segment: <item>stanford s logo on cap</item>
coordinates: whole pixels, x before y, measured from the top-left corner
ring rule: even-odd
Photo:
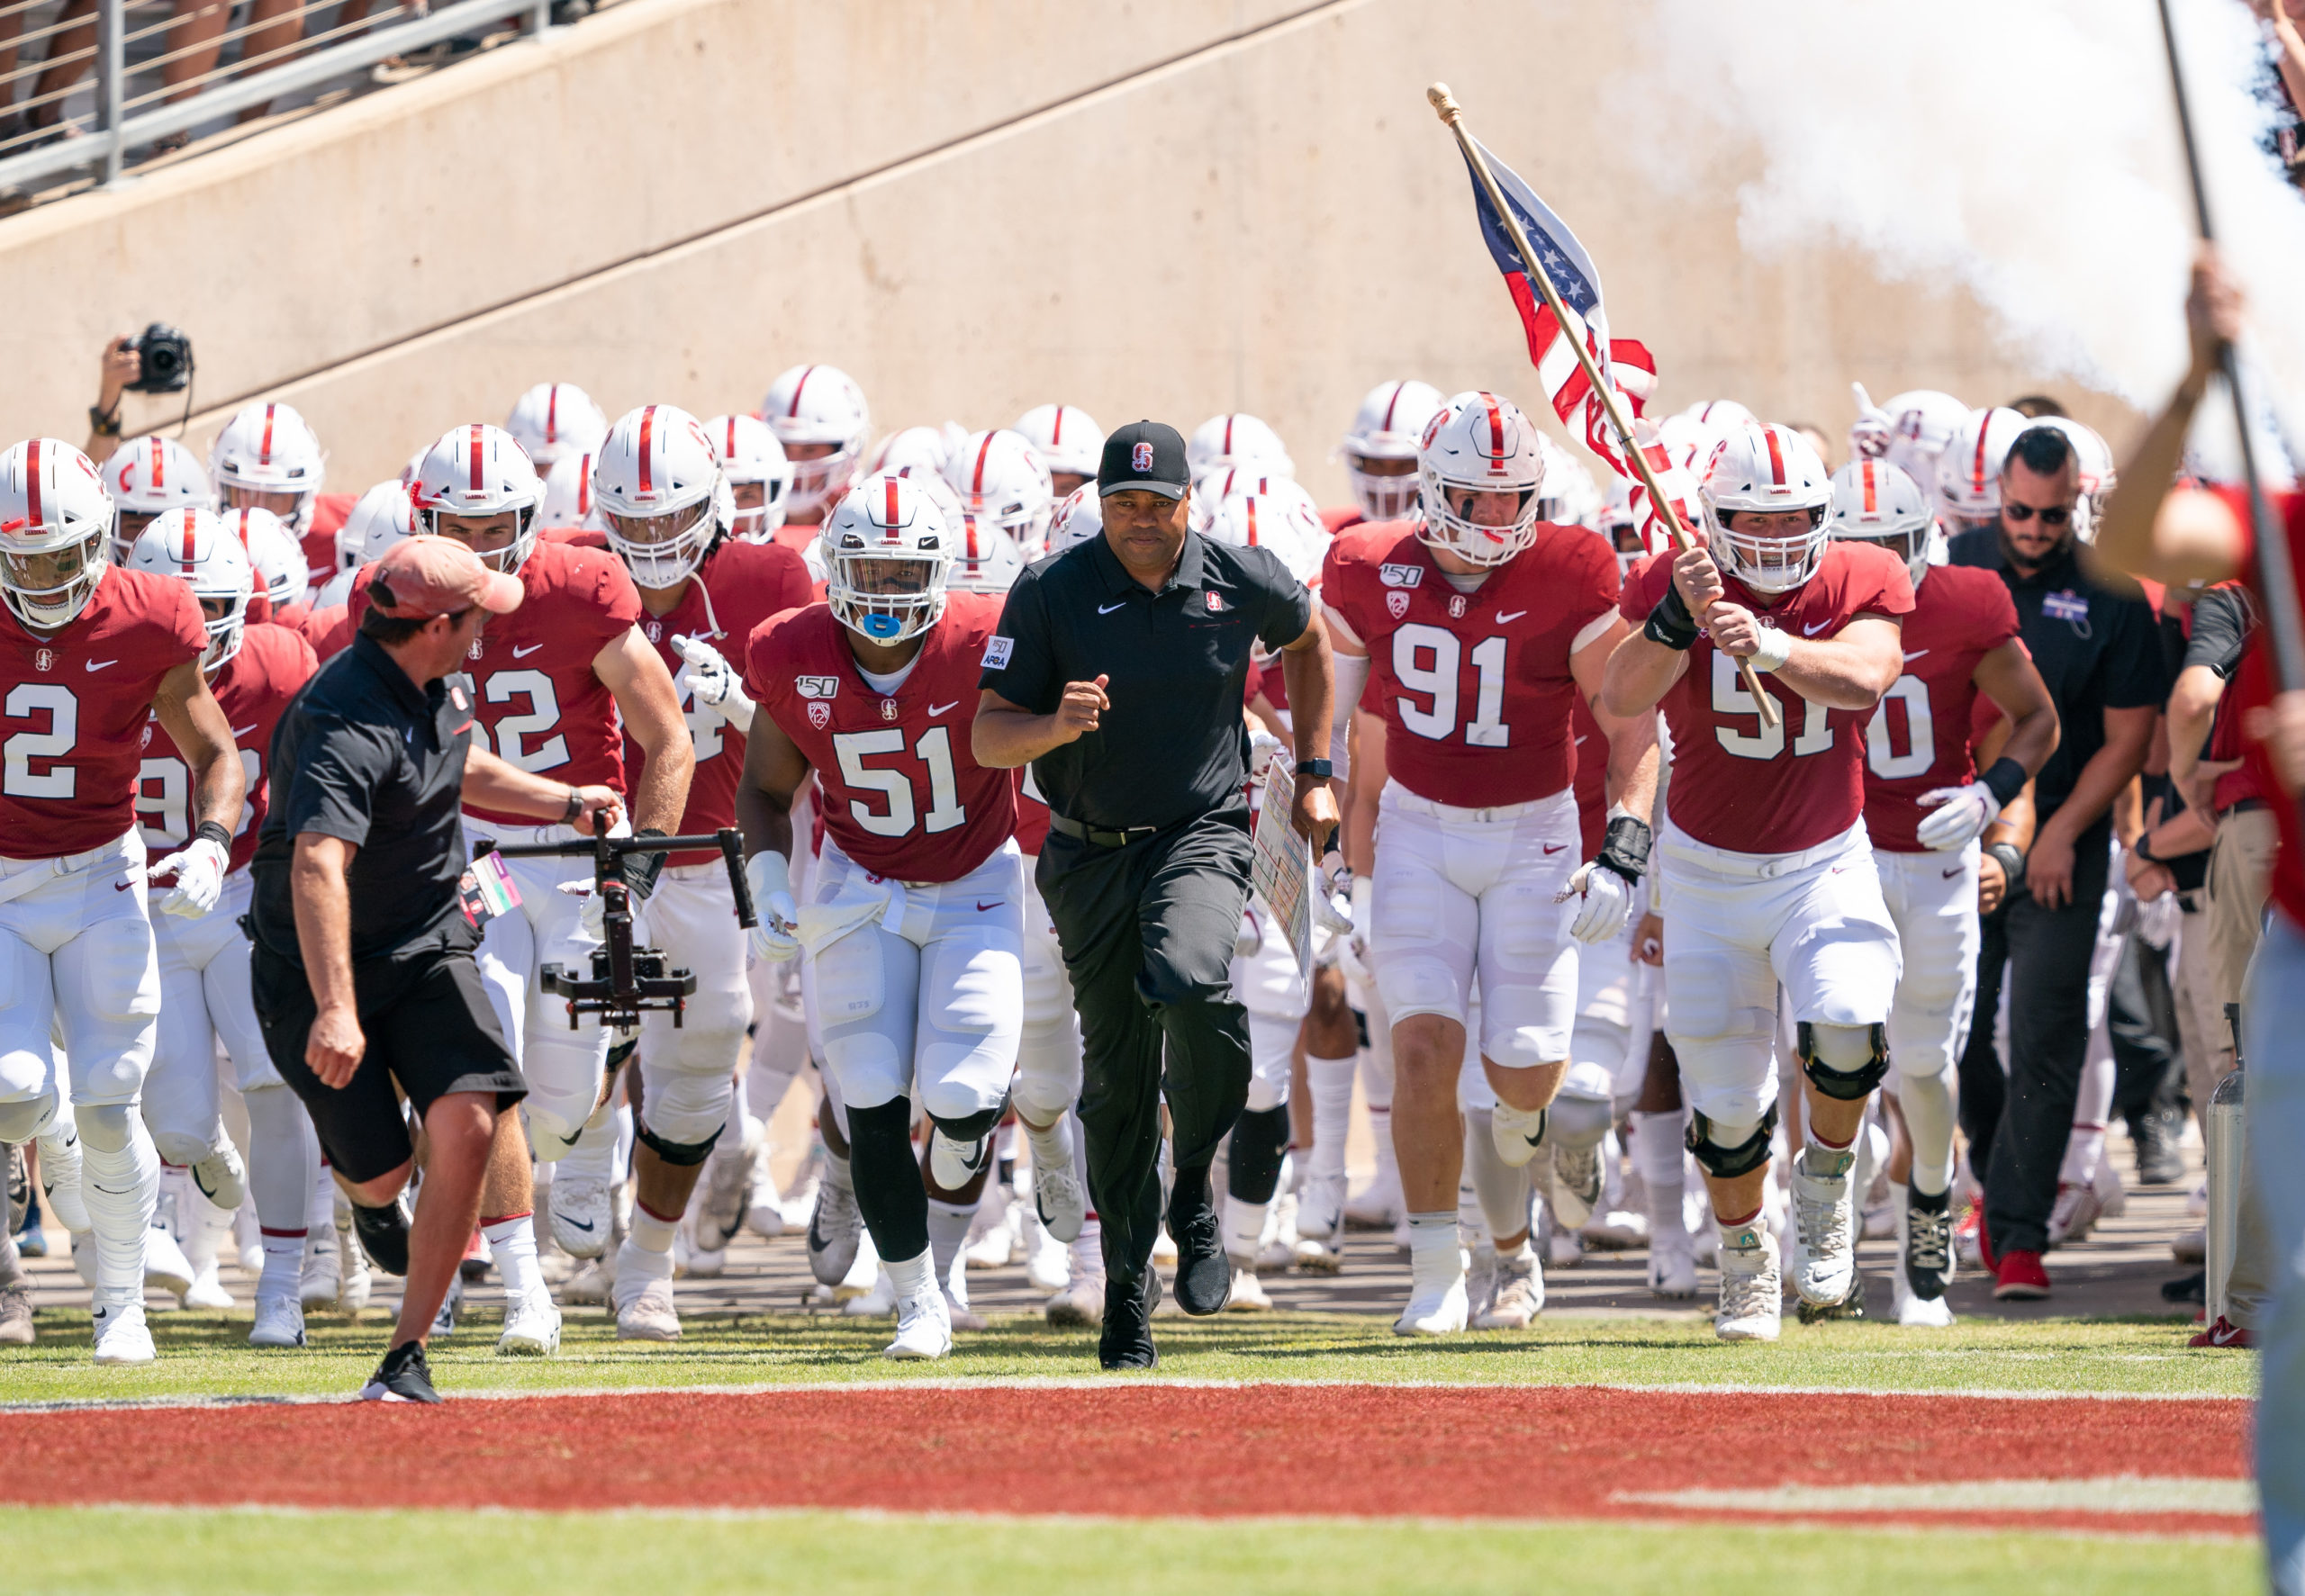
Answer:
[[[1134,446],[1131,457],[1132,469],[1138,472],[1149,472],[1153,466],[1153,445],[1148,440],[1140,440]]]

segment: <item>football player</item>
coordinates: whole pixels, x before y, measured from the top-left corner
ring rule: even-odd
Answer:
[[[134,543],[146,526],[161,514],[178,508],[211,509],[214,491],[205,469],[189,449],[171,439],[149,434],[124,441],[103,464],[104,482],[114,501],[115,518],[112,555],[114,564],[125,564]]]
[[[70,1230],[93,1232],[95,1359],[101,1364],[148,1363],[155,1355],[143,1309],[145,1233],[154,1213],[160,1162],[137,1104],[152,1056],[161,990],[144,883],[173,877],[157,908],[196,919],[217,906],[247,787],[228,723],[200,668],[210,639],[199,602],[183,582],[113,567],[106,557],[115,509],[95,467],[72,446],[47,437],[17,444],[0,457],[0,597],[10,614],[0,633],[0,951],[11,997],[0,1009],[0,1142],[37,1140],[50,1207]],[[156,717],[189,771],[186,845],[149,866],[133,807],[148,721]],[[57,1080],[52,1026],[68,1062],[68,1099]]]
[[[1028,410],[1015,424],[1015,430],[1030,441],[1048,466],[1054,497],[1061,501],[1096,477],[1106,434],[1092,417],[1077,407],[1046,403]]]
[[[326,461],[313,431],[296,410],[287,404],[259,401],[243,407],[225,424],[211,451],[209,473],[217,488],[219,510],[263,509],[276,517],[290,537],[301,545],[305,568],[323,574],[333,568],[335,531],[340,514],[321,524],[318,515]]]
[[[318,668],[314,652],[301,636],[285,627],[245,621],[255,579],[246,552],[216,518],[203,510],[177,509],[151,522],[131,549],[127,568],[188,585],[202,608],[209,641],[200,665],[237,744],[246,789],[218,904],[197,918],[154,917],[161,1002],[141,1110],[162,1160],[185,1168],[207,1202],[230,1213],[252,1191],[264,1253],[249,1344],[263,1348],[295,1348],[305,1344],[300,1285],[308,1242],[307,1205],[315,1179],[312,1136],[304,1109],[274,1069],[258,1025],[250,986],[250,943],[239,926],[252,891],[248,867],[267,804],[267,761],[279,714]],[[155,853],[172,853],[191,844],[192,775],[179,751],[154,738],[145,744],[134,803],[146,846]],[[251,1166],[245,1171],[221,1120],[216,1052],[221,1040],[249,1118]]]
[[[1786,427],[1740,426],[1716,446],[1701,487],[1705,543],[1637,564],[1625,581],[1621,613],[1643,626],[1610,656],[1603,708],[1627,717],[1663,705],[1676,759],[1660,862],[1667,1026],[1691,1116],[1687,1142],[1706,1176],[1718,1221],[1721,1279],[1715,1332],[1723,1339],[1776,1339],[1782,1319],[1781,1260],[1761,1210],[1778,1093],[1774,1044],[1780,985],[1788,1001],[1806,1082],[1805,1145],[1794,1156],[1794,1285],[1804,1302],[1821,1308],[1842,1303],[1854,1285],[1856,1225],[1849,1174],[1868,1096],[1889,1070],[1886,1017],[1901,969],[1898,943],[1863,824],[1863,725],[1902,672],[1899,624],[1914,604],[1903,564],[1863,541],[1828,541],[1833,489],[1814,450]],[[1740,661],[1758,672],[1778,715],[1764,720],[1740,679]]]
[[[1865,726],[1865,823],[1903,955],[1903,972],[1886,1021],[1895,1090],[1912,1145],[1912,1169],[1901,1209],[1895,1304],[1898,1323],[1941,1326],[1953,1322],[1943,1295],[1954,1268],[1949,1189],[1953,1172],[1957,1069],[1971,1020],[1979,944],[1979,838],[2056,748],[2059,723],[2047,689],[2019,636],[2019,618],[2005,584],[1988,568],[1928,564],[1934,513],[1918,483],[1886,461],[1856,459],[1835,474],[1832,536],[1881,546],[1906,565],[1916,602],[1902,626],[1903,670]],[[2011,724],[2000,758],[1980,775],[1972,747],[1972,710],[1980,691],[1997,704]]]
[[[1374,524],[1398,520],[1411,514],[1418,495],[1418,453],[1425,425],[1444,402],[1442,394],[1429,384],[1413,380],[1395,380],[1379,383],[1364,397],[1340,449],[1351,486],[1353,505],[1323,512],[1324,520],[1333,533],[1362,523]]]
[[[794,472],[774,431],[751,415],[725,415],[713,418],[703,424],[730,489],[735,509],[734,535],[746,543],[767,542],[783,524]]]
[[[752,939],[758,955],[778,960],[805,951],[819,1010],[823,1050],[845,1112],[854,1195],[895,1289],[898,1321],[890,1357],[940,1357],[951,1348],[951,1315],[930,1252],[927,1195],[909,1141],[913,1091],[930,1119],[931,1172],[940,1188],[959,1191],[991,1158],[993,1129],[1008,1107],[1022,1022],[1022,886],[1009,773],[977,765],[967,733],[979,670],[1002,608],[995,595],[945,592],[954,535],[919,485],[892,474],[867,478],[824,525],[828,599],[757,628],[749,644],[744,686],[757,706],[738,801],[761,924]],[[796,908],[790,886],[791,803],[812,771],[821,789],[825,837],[807,908]]]
[[[538,383],[522,393],[510,412],[504,427],[539,473],[547,473],[563,459],[596,454],[609,428],[604,410],[583,390],[571,383]]]
[[[1403,1335],[1445,1335],[1466,1328],[1469,1303],[1456,1218],[1463,1141],[1456,1093],[1471,997],[1478,991],[1482,1067],[1497,1100],[1492,1122],[1496,1148],[1508,1166],[1528,1166],[1544,1141],[1547,1111],[1568,1068],[1577,991],[1576,941],[1603,942],[1622,932],[1647,859],[1656,761],[1654,723],[1642,708],[1622,716],[1596,709],[1608,744],[1607,844],[1582,866],[1570,716],[1572,699],[1598,694],[1609,654],[1628,630],[1616,613],[1619,570],[1608,544],[1586,529],[1544,527],[1536,520],[1543,465],[1536,428],[1512,402],[1485,392],[1456,395],[1428,423],[1420,451],[1419,510],[1415,519],[1353,528],[1329,549],[1321,591],[1339,663],[1333,742],[1342,753],[1350,711],[1373,677],[1370,708],[1384,717],[1389,779],[1379,805],[1369,942],[1379,996],[1391,1024],[1396,1078],[1392,1123],[1409,1217],[1412,1294],[1395,1328]],[[1495,1215],[1492,1229],[1505,1238],[1527,1229],[1518,1215]]]
[[[785,525],[771,534],[788,546],[801,550],[815,539],[819,527],[856,482],[872,433],[870,412],[859,386],[843,372],[830,365],[809,365],[787,368],[770,386],[760,412],[782,446],[793,473],[786,500]]]
[[[630,572],[644,613],[638,628],[670,673],[689,734],[694,765],[676,833],[696,835],[735,825],[734,797],[754,710],[723,651],[738,653],[756,625],[810,600],[810,583],[800,556],[781,545],[735,540],[736,505],[712,439],[692,415],[672,406],[647,405],[616,421],[594,461],[594,500],[607,525],[606,542]],[[704,1165],[729,1120],[734,1073],[754,1009],[730,883],[717,852],[670,855],[644,908],[646,940],[698,981],[679,1026],[663,1013],[644,1014],[637,1053],[643,1090],[634,1128],[635,1201],[630,1231],[617,1255],[612,1298],[619,1339],[674,1340],[681,1332],[673,1294],[673,1240]],[[627,777],[645,786],[649,757],[637,739],[626,740]]]

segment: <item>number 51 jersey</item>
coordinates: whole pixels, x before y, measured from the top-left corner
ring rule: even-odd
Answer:
[[[773,618],[755,628],[745,654],[745,690],[809,761],[822,789],[821,812],[827,833],[849,858],[874,875],[913,883],[959,881],[993,854],[1015,830],[1016,807],[1010,771],[978,766],[971,749],[971,735],[986,646],[998,629],[1004,595],[954,592],[928,634],[908,673],[892,694],[882,694],[863,679],[845,628],[822,601]]]

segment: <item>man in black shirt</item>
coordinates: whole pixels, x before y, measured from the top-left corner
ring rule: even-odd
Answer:
[[[252,992],[268,1053],[307,1109],[376,1263],[408,1278],[392,1347],[361,1395],[369,1400],[435,1402],[422,1346],[471,1235],[490,1159],[528,1156],[513,1110],[526,1089],[484,992],[473,957],[482,920],[466,912],[460,805],[468,801],[570,823],[618,809],[610,789],[573,789],[527,774],[470,745],[474,715],[470,680],[454,672],[492,614],[513,610],[522,590],[451,538],[417,537],[393,548],[368,575],[370,606],[353,645],[323,667],[282,715],[272,745],[272,801],[252,863]],[[421,1119],[428,1145],[424,1194],[411,1234],[397,1207],[414,1165],[402,1096]]]
[[[1229,967],[1246,897],[1251,857],[1244,685],[1254,645],[1279,652],[1294,718],[1297,778],[1293,818],[1300,833],[1324,840],[1338,822],[1325,744],[1333,682],[1328,644],[1307,591],[1269,550],[1214,542],[1190,531],[1185,442],[1173,428],[1143,420],[1107,437],[1098,476],[1104,536],[1030,566],[1012,590],[986,659],[972,745],[980,764],[1011,768],[1029,762],[1053,817],[1035,877],[1058,933],[1084,1030],[1083,1116],[1091,1191],[1101,1222],[1107,1285],[1100,1357],[1107,1367],[1146,1367],[1157,1361],[1148,1326],[1158,1287],[1149,1262],[1160,1215],[1158,1160],[1164,1050],[1176,1169],[1168,1222],[1179,1249],[1178,1299],[1189,1313],[1219,1312],[1231,1290],[1208,1177],[1214,1152],[1245,1104],[1252,1069],[1245,1012],[1232,995]]]
[[[2040,426],[2019,435],[2002,470],[1999,521],[1953,539],[1951,563],[2000,569],[2019,610],[2021,636],[2056,706],[2062,739],[2033,783],[2038,825],[2026,861],[2025,889],[2011,905],[2006,932],[2011,960],[2011,1049],[2008,1101],[1987,1172],[1984,1246],[2000,1298],[2038,1298],[2049,1294],[2042,1259],[2088,1040],[2088,975],[2110,865],[2112,801],[2143,767],[2166,686],[2154,609],[2128,579],[2099,570],[2074,540],[2072,512],[2079,495],[2078,461],[2064,433]]]

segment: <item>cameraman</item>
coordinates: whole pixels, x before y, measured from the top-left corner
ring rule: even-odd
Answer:
[[[126,333],[109,339],[100,356],[99,401],[88,410],[90,431],[83,453],[100,469],[118,449],[124,434],[121,406],[125,392],[171,393],[188,388],[193,367],[191,341],[176,329],[155,322],[140,333]]]

